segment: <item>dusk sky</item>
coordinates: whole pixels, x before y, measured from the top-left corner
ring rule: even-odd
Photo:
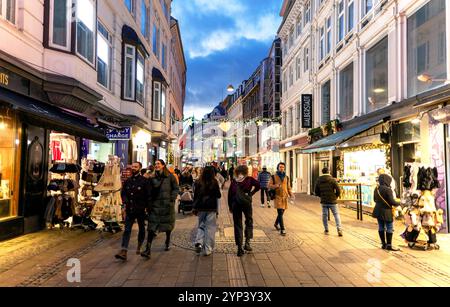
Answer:
[[[248,78],[257,67],[262,60],[268,56],[270,47],[281,21],[279,14],[283,0],[175,0],[172,4],[172,16],[179,20],[188,70],[187,75],[186,103],[184,112],[185,118],[194,115],[198,119],[211,111],[227,94],[226,87],[231,83],[236,87],[244,80]]]

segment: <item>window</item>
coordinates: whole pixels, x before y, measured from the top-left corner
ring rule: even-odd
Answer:
[[[296,35],[298,38],[301,34],[302,30],[302,16],[301,13],[298,17],[297,21],[296,30]]]
[[[301,104],[299,101],[297,104],[296,111],[297,109],[296,115],[297,113],[296,117],[297,127],[297,134],[301,132],[302,128],[301,127]]]
[[[163,84],[162,88],[161,101],[161,119],[164,123],[166,119],[166,88]]]
[[[288,81],[286,77],[286,72],[284,72],[283,75],[283,81],[282,79],[283,87],[283,93],[285,93],[287,89],[287,81]]]
[[[49,45],[52,47],[70,51],[70,47],[71,15],[71,0],[51,0],[50,3],[49,38]]]
[[[141,103],[142,105],[144,102],[144,94],[145,74],[145,61],[143,56],[139,53],[138,54],[137,60],[136,83],[136,101]]]
[[[349,0],[348,3],[348,7],[347,24],[347,32],[351,32],[353,30],[354,26],[354,0]]]
[[[16,18],[16,0],[0,0],[0,16],[2,16],[7,20],[15,24]]]
[[[161,103],[160,105],[161,99],[161,83],[159,82],[154,82],[153,89],[153,119],[156,120],[161,120]]]
[[[283,138],[285,139],[287,136],[287,113],[285,110],[283,113],[282,119],[283,123],[282,127],[283,133]]]
[[[350,120],[353,116],[353,98],[354,100],[353,93],[353,63],[352,63],[342,70],[339,75],[339,119],[342,121]]]
[[[388,101],[388,38],[386,37],[366,52],[366,97],[367,113],[381,108],[387,105]]]
[[[294,27],[292,26],[290,30],[289,37],[289,49],[292,48],[294,39]]]
[[[293,81],[294,77],[292,63],[289,67],[289,86],[290,88],[293,84]]]
[[[305,2],[304,11],[304,15],[305,19],[304,21],[306,26],[311,20],[311,4],[309,0],[306,4]]]
[[[136,47],[129,45],[125,45],[125,56],[124,79],[124,99],[135,100],[135,79]]]
[[[422,74],[426,74],[430,75],[432,79],[447,79],[447,72],[446,68],[447,58],[447,52],[445,44],[446,31],[446,10],[441,8],[446,4],[439,0],[431,0],[414,14],[408,18],[407,25],[407,42],[408,72],[407,76],[408,82],[408,98],[423,92],[444,84],[444,81],[423,82],[419,81],[417,77]]]
[[[130,13],[134,14],[135,1],[133,0],[124,0],[125,5]]]
[[[145,0],[141,0],[141,32],[145,38],[146,37],[148,36],[148,23],[147,12],[148,10]]]
[[[95,44],[95,36],[94,34],[96,30],[96,5],[95,0],[77,0],[76,15],[77,16],[76,21],[76,46],[77,46],[76,50],[77,54],[86,60],[90,63],[94,64]]]
[[[377,0],[364,0],[363,3],[364,1],[364,6],[363,6],[365,15],[366,14],[374,7],[376,1],[377,3]]]
[[[301,58],[299,54],[296,59],[296,80],[299,80],[301,77]]]
[[[164,15],[168,22],[170,20],[169,11],[167,4],[165,0],[161,0],[161,5]]]
[[[326,47],[326,54],[328,55],[330,53],[332,44],[331,38],[332,40],[331,23],[331,17],[330,17],[328,18],[327,19],[327,30]]]
[[[102,85],[108,89],[112,88],[111,87],[111,75],[112,53],[112,37],[103,25],[98,21],[97,44],[97,81]]]
[[[321,123],[322,125],[328,123],[330,120],[330,109],[331,101],[330,92],[331,94],[330,87],[330,80],[328,81],[322,85],[321,92]]]
[[[337,26],[338,32],[338,42],[342,41],[343,37],[344,39],[345,32],[344,13],[344,2],[343,0],[339,2],[338,7],[338,28]]]
[[[304,72],[308,71],[309,69],[309,48],[305,48],[304,51]]]
[[[165,44],[163,42],[162,47],[162,66],[164,70],[167,70],[167,62],[166,57],[167,49]]]
[[[158,59],[160,58],[159,51],[160,45],[159,47],[160,41],[160,32],[156,25],[154,23],[153,28],[153,52]]]
[[[319,52],[319,61],[322,61],[324,57],[325,49],[325,30],[323,25],[321,28],[320,26],[320,35]]]
[[[288,135],[289,137],[294,135],[294,131],[293,116],[293,107],[292,107],[290,108],[289,109],[289,117],[288,130],[289,135]]]

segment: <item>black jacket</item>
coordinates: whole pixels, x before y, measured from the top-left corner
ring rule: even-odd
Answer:
[[[195,183],[194,194],[194,210],[201,211],[206,211],[217,212],[218,209],[217,206],[218,205],[217,200],[221,198],[221,194],[218,182],[214,180],[213,184],[205,190],[200,182]]]
[[[315,188],[315,195],[321,198],[321,204],[337,204],[337,200],[340,196],[340,189],[335,179],[330,175],[321,175],[317,181]]]
[[[187,185],[192,186],[194,182],[192,175],[190,173],[188,174],[182,174],[180,177],[179,184],[180,186]]]
[[[396,207],[400,205],[399,203],[395,201],[391,187],[392,178],[389,175],[383,174],[378,177],[378,187],[374,191],[374,200],[376,204],[373,211],[372,216],[375,218],[380,219],[386,222],[393,222],[394,218],[392,212],[392,207]]]
[[[139,174],[140,175],[130,177],[124,182],[121,194],[123,203],[125,207],[127,213],[144,213],[146,209],[151,201],[152,193],[152,186],[150,180],[146,179],[146,178]]]

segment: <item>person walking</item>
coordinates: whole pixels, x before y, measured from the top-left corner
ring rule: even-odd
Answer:
[[[394,230],[394,218],[393,209],[401,204],[395,201],[393,192],[391,187],[392,179],[389,175],[385,174],[380,174],[378,178],[378,184],[374,191],[374,196],[375,206],[373,211],[372,216],[377,219],[379,227],[379,235],[382,245],[382,249],[393,251],[397,251],[401,250],[392,245],[392,241]]]
[[[234,164],[232,164],[229,170],[229,177],[230,181],[232,181],[234,177],[235,171]]]
[[[192,177],[191,171],[187,170],[186,170],[181,174],[180,181],[180,186],[188,186],[192,187],[194,182],[193,175]]]
[[[263,165],[262,171],[258,176],[258,180],[260,184],[261,189],[260,194],[261,192],[261,207],[265,208],[265,196],[267,199],[267,205],[269,209],[270,207],[269,184],[269,183],[271,179],[271,174],[267,171],[267,167]]]
[[[152,241],[156,236],[158,232],[166,232],[165,250],[168,251],[170,248],[170,241],[171,233],[175,225],[175,201],[179,192],[179,187],[175,177],[166,167],[164,160],[158,159],[155,164],[155,176],[150,179],[153,187],[152,200],[147,209],[149,218],[148,219],[148,234],[146,247],[145,251],[141,253],[141,257],[150,258]]]
[[[280,233],[281,235],[285,236],[286,234],[285,226],[283,218],[284,213],[288,206],[288,198],[293,196],[289,178],[285,172],[285,163],[281,162],[277,166],[277,171],[275,175],[271,179],[269,185],[269,189],[274,189],[276,194],[274,204],[274,206],[277,210],[278,215],[276,220],[274,226]]]
[[[328,168],[326,167],[322,169],[322,176],[320,176],[316,183],[315,190],[315,195],[320,197],[320,202],[322,206],[322,217],[324,228],[324,232],[327,236],[329,234],[328,221],[329,214],[329,210],[331,210],[334,216],[335,221],[339,237],[343,237],[343,232],[337,202],[337,200],[340,196],[340,189],[335,179],[331,175]]]
[[[123,235],[120,252],[114,256],[116,259],[127,260],[127,254],[132,228],[136,220],[139,228],[138,237],[138,243],[136,253],[138,256],[145,238],[145,228],[146,210],[151,200],[151,192],[152,190],[150,181],[141,174],[142,163],[138,162],[134,162],[132,165],[132,177],[129,178],[124,182],[121,193],[122,201],[124,205],[125,215],[125,229]]]
[[[252,251],[250,241],[253,237],[252,197],[253,195],[260,190],[260,185],[258,181],[252,177],[248,177],[248,167],[244,165],[239,165],[235,171],[235,179],[233,179],[228,193],[228,203],[229,209],[233,216],[234,230],[235,242],[238,248],[237,255],[239,257],[243,255],[247,251]],[[242,247],[244,234],[242,222],[242,213],[245,217],[245,243],[244,248]]]
[[[202,253],[205,257],[211,255],[214,249],[215,243],[216,223],[216,219],[218,208],[218,202],[221,197],[220,187],[215,176],[215,171],[213,167],[206,166],[199,180],[195,184],[193,213],[198,216],[198,227],[195,242],[195,247],[198,254]]]

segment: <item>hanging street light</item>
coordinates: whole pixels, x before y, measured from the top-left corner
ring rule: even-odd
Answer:
[[[227,92],[231,93],[234,92],[235,89],[234,89],[233,85],[230,84],[227,88]]]

